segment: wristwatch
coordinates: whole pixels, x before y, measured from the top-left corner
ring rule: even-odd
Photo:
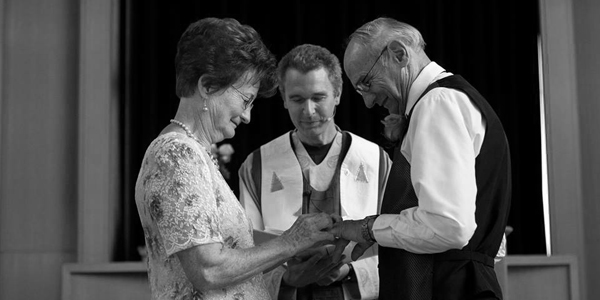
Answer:
[[[369,229],[368,225],[370,221],[375,219],[380,215],[372,215],[364,218],[361,224],[361,233],[364,240],[371,243],[375,243],[376,241],[372,235],[370,230]]]

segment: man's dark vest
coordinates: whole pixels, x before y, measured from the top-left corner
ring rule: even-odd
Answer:
[[[511,192],[510,156],[508,144],[501,122],[491,107],[479,92],[460,76],[452,75],[432,83],[423,93],[421,97],[433,88],[442,87],[459,90],[467,95],[471,101],[480,111],[486,122],[486,132],[480,152],[475,161],[477,191],[475,216],[477,227],[468,244],[462,250],[451,250],[437,254],[416,254],[400,249],[379,246],[380,299],[411,299],[469,299],[478,295],[494,295],[502,300],[502,294],[493,268],[494,258],[500,246],[508,218]],[[401,143],[394,150],[393,163],[381,209],[381,214],[398,214],[403,210],[418,205],[418,200],[412,185],[410,174],[410,165],[400,151]],[[408,127],[412,114],[412,108],[408,116]]]

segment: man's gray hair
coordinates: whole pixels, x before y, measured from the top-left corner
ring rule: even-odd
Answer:
[[[391,18],[381,17],[363,25],[350,35],[349,41],[354,40],[368,49],[374,52],[378,52],[381,51],[382,47],[393,40],[397,40],[406,46],[412,48],[415,52],[420,52],[424,50],[426,44],[420,32],[414,27],[406,23],[401,22]]]

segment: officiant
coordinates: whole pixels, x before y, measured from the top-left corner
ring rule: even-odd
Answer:
[[[249,155],[239,170],[240,180],[240,199],[252,221],[255,229],[277,232],[288,229],[301,214],[319,212],[341,215],[345,219],[360,219],[377,213],[386,183],[391,163],[387,153],[379,146],[359,136],[339,128],[334,119],[336,108],[340,103],[343,83],[340,63],[337,57],[325,48],[315,45],[305,44],[293,48],[278,63],[277,73],[280,93],[285,107],[295,128],[262,146]],[[279,299],[338,299],[377,299],[379,282],[377,271],[378,257],[370,253],[353,262],[337,261],[326,251],[317,251],[312,255],[288,261],[281,276],[279,294]]]

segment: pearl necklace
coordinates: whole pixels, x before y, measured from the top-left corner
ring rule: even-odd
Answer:
[[[212,152],[205,148],[200,141],[196,135],[192,134],[191,130],[183,123],[177,120],[171,118],[170,122],[179,126],[184,130],[189,137],[193,139],[203,148],[218,169],[219,165],[217,158],[212,154]]]

